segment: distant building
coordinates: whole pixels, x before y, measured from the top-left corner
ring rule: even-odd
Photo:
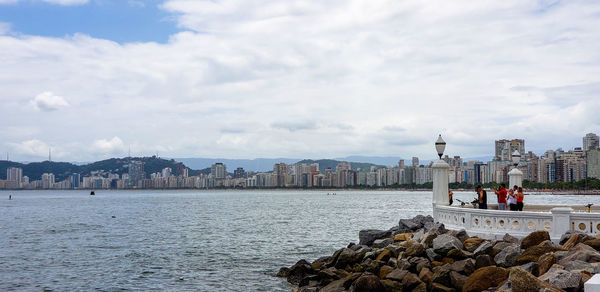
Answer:
[[[494,160],[501,161],[512,161],[512,154],[516,149],[520,153],[521,157],[525,157],[525,141],[522,139],[515,139],[511,140],[504,139],[500,140],[495,140],[495,153]]]
[[[23,172],[22,168],[10,167],[8,168],[7,169],[7,181],[12,181],[17,183],[18,184],[22,183],[23,179]]]
[[[419,165],[419,158],[417,157],[412,157],[412,166],[414,167],[418,167]]]
[[[70,187],[74,189],[76,189],[80,187],[81,177],[80,179],[80,174],[76,173],[73,173],[70,178]]]
[[[55,181],[55,175],[52,173],[43,173],[42,176],[42,188],[45,189],[50,189],[54,187]]]
[[[598,149],[599,147],[599,140],[600,142],[599,136],[593,133],[588,133],[583,138],[583,151],[586,152],[592,149]]]
[[[282,162],[281,163],[275,164],[274,163],[273,170],[273,175],[276,177],[271,179],[274,180],[274,185],[272,186],[283,187],[286,185],[287,177],[287,164]]]
[[[216,179],[225,179],[227,173],[226,168],[226,166],[222,163],[216,163],[211,166],[211,175]]]
[[[596,178],[600,178],[600,149],[597,148],[588,150],[586,159],[587,165],[587,177]]]
[[[400,169],[404,168],[404,160],[399,160],[398,163],[398,168]]]
[[[167,178],[171,176],[172,174],[172,169],[168,167],[164,168],[163,168],[161,173],[162,177]]]
[[[238,167],[234,172],[234,178],[244,178],[245,176],[245,172],[243,168],[242,167]]]
[[[146,175],[144,171],[144,163],[141,161],[132,161],[129,163],[128,176],[129,180],[128,181],[128,185],[130,188],[135,187],[137,187],[138,183],[142,180],[146,178]],[[97,184],[96,182],[93,183]]]

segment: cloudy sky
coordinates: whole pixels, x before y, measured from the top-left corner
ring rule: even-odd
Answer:
[[[600,1],[450,1],[334,0],[329,1],[197,0],[137,1],[113,0],[0,0],[0,151],[10,153],[11,160],[38,161],[46,159],[51,146],[54,161],[88,161],[126,155],[130,146],[132,155],[247,158],[267,157],[322,158],[356,155],[434,158],[435,137],[441,132],[448,143],[447,154],[466,157],[493,156],[493,140],[503,138],[524,138],[528,149],[537,153],[560,147],[567,149],[581,145],[581,139],[587,132],[600,132]]]

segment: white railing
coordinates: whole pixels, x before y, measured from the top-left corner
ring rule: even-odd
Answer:
[[[477,209],[466,207],[458,207],[435,205],[434,203],[433,208],[434,217],[436,221],[444,224],[446,228],[456,230],[465,229],[469,235],[492,239],[493,238],[500,238],[507,233],[516,237],[523,237],[536,230],[544,230],[549,232],[553,241],[558,241],[561,235],[570,230],[574,230],[588,233],[593,235],[600,234],[600,213],[593,213],[573,212],[572,208],[558,207],[552,208],[549,212],[515,211],[510,211],[487,209]]]

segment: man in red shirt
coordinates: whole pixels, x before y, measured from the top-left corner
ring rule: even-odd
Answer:
[[[506,205],[507,191],[503,182],[498,189],[494,188],[496,194],[498,198],[498,210],[506,210]]]

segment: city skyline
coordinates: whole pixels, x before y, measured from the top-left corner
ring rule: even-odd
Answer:
[[[531,151],[579,146],[580,133],[596,132],[600,127],[598,93],[600,89],[600,38],[598,34],[600,3],[575,1],[453,2],[344,1],[340,2],[300,1],[277,3],[266,1],[125,1],[57,0],[34,1],[0,0],[0,83],[3,89],[0,93],[0,152],[22,162],[44,159],[51,147],[54,160],[93,161],[131,153],[136,156],[255,158],[260,157],[340,157],[359,154],[373,156],[431,156],[431,141],[441,133],[449,143],[447,151],[471,158],[485,155],[493,139],[519,137],[526,140]]]

